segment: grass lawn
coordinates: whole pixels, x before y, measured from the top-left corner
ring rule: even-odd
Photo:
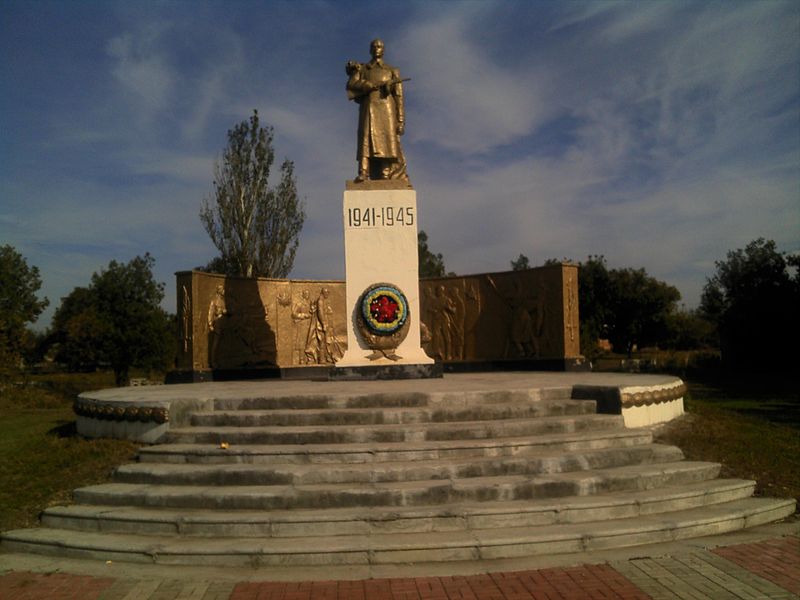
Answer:
[[[688,379],[688,392],[686,400],[686,415],[663,426],[657,434],[657,441],[672,444],[681,448],[688,459],[722,462],[722,476],[755,479],[758,483],[755,493],[768,496],[800,498],[800,389],[796,381],[763,375],[749,377],[733,376],[697,379]]]
[[[131,461],[138,445],[128,441],[99,439],[93,440],[83,439],[75,433],[75,416],[71,409],[76,392],[113,386],[113,375],[107,374],[34,376],[24,385],[6,386],[0,390],[0,500],[0,531],[37,525],[38,514],[47,506],[70,502],[72,489],[107,480],[114,466]]]

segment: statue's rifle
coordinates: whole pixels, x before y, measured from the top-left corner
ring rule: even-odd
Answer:
[[[388,82],[382,84],[375,89],[379,89],[383,88],[386,92],[388,96],[389,85],[391,86],[412,80],[409,78],[404,78],[402,79],[393,79]]]
[[[401,79],[392,79],[379,85],[375,86],[372,90],[366,91],[355,97],[359,98],[365,96],[374,91],[382,90],[382,88],[386,88],[388,94],[388,86],[394,85],[409,81],[412,79],[410,78],[403,78]]]
[[[411,78],[404,78],[400,79],[393,79],[390,81],[383,84],[381,85],[384,86],[393,85],[405,82],[411,80]]]

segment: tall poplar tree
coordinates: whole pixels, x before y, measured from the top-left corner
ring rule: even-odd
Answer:
[[[200,214],[201,221],[221,255],[212,261],[213,268],[229,275],[285,278],[291,270],[298,245],[298,238],[305,219],[304,204],[298,196],[293,162],[285,159],[280,168],[280,179],[276,186],[269,187],[270,171],[274,161],[273,128],[260,126],[258,112],[254,110],[253,115],[228,132],[228,144],[223,153],[222,162],[214,164],[214,198],[206,199]]]

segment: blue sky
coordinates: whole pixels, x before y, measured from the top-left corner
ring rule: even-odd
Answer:
[[[39,322],[43,327],[62,297],[114,259],[124,261],[148,251],[156,258],[156,278],[167,283],[166,309],[175,311],[174,272],[206,264],[216,253],[198,218],[201,202],[212,192],[212,169],[226,142],[226,131],[256,110],[274,128],[277,159],[293,159],[307,214],[292,278],[343,278],[341,203],[344,181],[355,176],[356,105],[346,100],[344,63],[369,58],[369,40],[379,36],[386,42],[386,59],[406,76],[407,123],[404,148],[420,209],[420,221],[434,251],[443,253],[447,268],[461,274],[503,270],[522,252],[536,265],[548,258],[584,259],[589,254],[604,254],[612,267],[640,267],[681,289],[684,304],[693,308],[716,259],[758,237],[774,239],[783,251],[800,252],[800,3],[771,1],[726,2],[461,2],[285,2],[5,1],[0,29],[0,244],[11,244],[40,270],[51,307]]]

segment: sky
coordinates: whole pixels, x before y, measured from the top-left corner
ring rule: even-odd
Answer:
[[[419,220],[433,251],[443,254],[447,269],[462,274],[507,270],[521,252],[536,266],[551,258],[583,261],[589,255],[604,255],[610,267],[636,267],[679,288],[685,307],[694,308],[717,259],[759,237],[775,240],[781,251],[800,253],[800,3],[795,1],[609,2],[488,1],[360,2],[298,0],[293,2],[4,0],[0,34],[0,244],[10,244],[39,270],[50,305],[36,326],[45,327],[61,298],[115,260],[125,262],[148,251],[155,259],[155,277],[166,284],[165,309],[176,312],[174,273],[206,264],[217,254],[198,217],[203,201],[212,197],[213,166],[225,147],[228,131],[257,109],[262,121],[274,126],[276,161],[292,159],[307,216],[291,278],[344,278],[341,206],[345,180],[355,177],[357,106],[346,99],[344,63],[369,60],[369,42],[379,36],[386,44],[385,60],[405,76],[406,128],[403,145],[419,208]]]

